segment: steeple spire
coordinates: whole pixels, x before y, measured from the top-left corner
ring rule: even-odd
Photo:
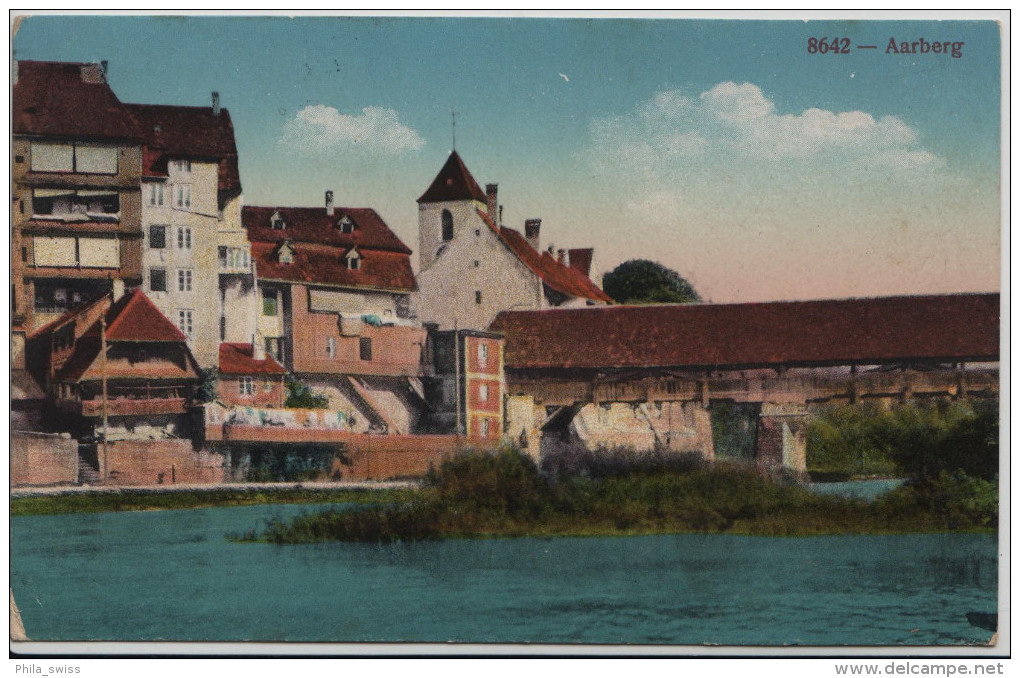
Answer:
[[[452,136],[452,150],[455,151],[456,149],[456,118],[457,112],[453,109],[451,109]]]

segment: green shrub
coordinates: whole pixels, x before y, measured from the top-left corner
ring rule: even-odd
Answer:
[[[599,447],[591,451],[582,443],[576,441],[556,446],[541,457],[541,468],[543,473],[554,480],[578,476],[588,477],[596,479],[614,478],[639,474],[681,474],[705,468],[707,463],[700,452],[673,452],[660,447],[650,450],[639,451],[628,447]]]
[[[873,402],[827,408],[812,419],[807,432],[808,463],[811,470],[869,474],[897,472],[919,478],[934,478],[945,472],[952,473],[960,471],[967,475],[991,480],[996,477],[998,470],[998,401],[958,401],[937,400],[925,402],[915,401],[886,410]]]
[[[292,376],[288,375],[286,381],[287,397],[284,406],[288,408],[321,409],[328,407],[329,401],[328,397],[316,394],[305,384]]]

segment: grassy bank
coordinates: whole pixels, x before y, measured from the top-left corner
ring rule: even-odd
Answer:
[[[332,489],[326,490],[304,489],[257,489],[156,492],[145,490],[124,489],[114,492],[22,497],[11,499],[11,516],[124,511],[183,509],[238,506],[261,504],[294,503],[320,504],[329,503],[352,503],[407,502],[415,495],[411,490],[381,489]]]
[[[351,511],[330,510],[270,524],[263,532],[250,532],[239,539],[286,543],[302,543],[332,540],[378,542],[498,536],[620,535],[697,532],[795,536],[802,535],[994,530],[997,524],[997,483],[945,474],[928,482],[909,484],[872,503],[814,494],[800,485],[767,479],[744,466],[719,464],[709,467],[688,463],[652,470],[605,475],[556,477],[541,473],[530,459],[510,449],[496,454],[477,453],[463,455],[445,463],[409,501]]]

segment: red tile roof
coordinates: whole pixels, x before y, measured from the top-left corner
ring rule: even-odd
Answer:
[[[258,360],[253,357],[253,346],[249,343],[221,343],[219,349],[219,373],[229,375],[247,375],[286,374],[286,369],[268,354],[263,360]]]
[[[361,259],[360,269],[352,270],[347,268],[344,257],[348,250],[344,248],[310,243],[292,243],[294,254],[292,264],[283,264],[278,259],[279,245],[269,242],[252,241],[252,256],[256,263],[258,276],[262,280],[279,280],[307,284],[317,284],[413,291],[416,286],[409,255],[381,250],[358,249]]]
[[[17,65],[17,80],[12,93],[12,125],[14,134],[122,140],[141,140],[141,131],[137,123],[106,82],[97,64],[65,62],[19,61]]]
[[[135,290],[125,294],[111,306],[106,315],[107,328],[106,333],[107,341],[164,342],[186,342],[187,338],[170,320],[166,318],[141,290]]]
[[[269,207],[247,206],[242,209],[242,220],[251,241],[281,243],[286,240],[293,242],[304,242],[333,245],[345,248],[356,246],[360,249],[367,248],[392,251],[409,255],[411,251],[390,229],[374,209],[362,208],[336,207],[333,216],[328,215],[324,207],[313,208],[301,207]],[[342,234],[337,225],[346,215],[354,222],[353,233]],[[277,211],[285,222],[286,229],[272,229],[271,218]]]
[[[497,227],[482,210],[478,210],[479,215],[517,257],[548,286],[559,293],[575,297],[608,303],[612,303],[612,299],[584,274],[579,269],[564,265],[547,253],[540,254],[532,247],[521,233],[513,229],[505,227]]]
[[[411,252],[373,209],[337,207],[331,217],[324,208],[243,207],[242,220],[252,244],[252,255],[256,263],[259,278],[304,283],[414,291],[416,286],[409,256]],[[289,264],[280,263],[278,256],[279,247],[285,242],[289,242],[294,251],[293,261]],[[360,269],[347,269],[345,256],[356,247],[361,259]],[[342,233],[337,224],[347,216],[354,224],[352,233]],[[274,213],[279,213],[285,224],[285,229],[273,229],[270,224]]]
[[[238,157],[231,118],[228,109],[221,109],[219,115],[214,115],[211,107],[197,107],[141,104],[126,104],[128,108],[138,121],[147,146],[143,155],[145,176],[166,176],[168,159],[178,157],[215,160],[219,161],[219,190],[240,190],[241,186],[238,167]]]
[[[417,203],[429,203],[472,199],[485,203],[486,195],[471,174],[457,152],[453,151],[427,190],[418,198]]]
[[[119,342],[170,343],[185,344],[186,336],[162,314],[139,289],[127,293],[111,304],[109,294],[95,302],[84,305],[66,314],[33,334],[33,339],[45,331],[56,330],[70,319],[83,316],[99,302],[109,307],[105,311],[107,341],[112,344]],[[61,367],[54,379],[65,382],[75,382],[84,377],[99,356],[100,350],[100,324],[97,319],[76,341],[72,354]],[[155,378],[180,375],[161,372],[147,373],[150,368],[141,363],[132,368],[132,376],[148,376]],[[194,374],[195,363],[189,352],[189,366],[181,371],[181,375]]]
[[[508,311],[498,315],[491,328],[506,334],[505,363],[508,369],[549,368],[603,369],[608,368],[660,367],[732,368],[747,366],[834,364],[870,364],[916,360],[963,361],[998,361],[999,351],[999,294],[962,294],[771,303],[617,306],[541,311]]]

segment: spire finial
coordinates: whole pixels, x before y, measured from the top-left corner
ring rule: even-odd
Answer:
[[[451,109],[452,138],[452,148],[455,152],[456,148],[456,118],[457,112],[453,109]]]

